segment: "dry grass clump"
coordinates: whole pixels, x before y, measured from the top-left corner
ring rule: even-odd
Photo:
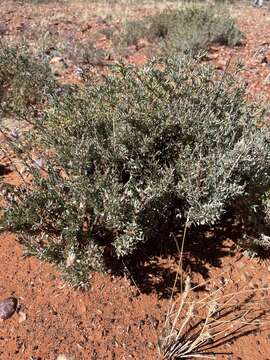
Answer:
[[[256,290],[245,288],[234,293],[226,293],[226,283],[218,289],[211,292],[203,298],[198,299],[194,298],[194,291],[198,286],[192,288],[190,278],[187,277],[182,295],[176,301],[172,301],[169,309],[166,318],[159,341],[159,353],[162,358],[169,360],[199,358],[213,359],[219,346],[235,340],[240,337],[257,331],[267,322],[266,318],[267,312],[264,308],[262,303],[256,303],[253,299],[255,295],[255,291],[267,291],[267,289],[256,289]]]

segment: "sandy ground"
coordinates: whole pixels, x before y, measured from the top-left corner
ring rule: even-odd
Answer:
[[[153,360],[158,358],[157,347],[157,335],[160,333],[168,305],[179,258],[178,254],[154,256],[144,263],[139,270],[130,277],[118,277],[93,274],[90,280],[90,288],[85,292],[75,291],[65,284],[55,268],[34,258],[23,258],[23,248],[17,243],[14,234],[5,233],[0,236],[0,300],[13,295],[18,299],[22,315],[15,313],[11,319],[0,323],[0,360],[20,359],[25,360],[56,360],[61,353],[74,359],[93,360],[113,359],[118,360],[136,359]],[[246,293],[239,295],[239,300],[248,304],[255,309],[257,301],[266,312],[270,307],[270,269],[268,261],[259,261],[245,257],[235,243],[235,235],[223,229],[218,234],[214,233],[202,239],[196,246],[196,251],[187,251],[184,258],[185,272],[191,274],[193,283],[200,283],[208,279],[209,284],[195,294],[199,298],[212,291],[220,285],[220,281],[226,283],[225,294],[237,291],[242,288],[255,291],[252,299],[246,297]],[[0,9],[0,21],[6,41],[16,42],[21,35],[39,24],[56,29],[64,38],[70,36],[80,41],[87,39],[100,25],[99,18],[110,14],[110,6],[82,5],[78,3],[63,6],[50,4],[44,5],[23,5],[6,2]],[[237,48],[213,47],[208,58],[220,69],[224,69],[228,60],[241,58],[245,70],[242,75],[251,95],[270,97],[270,13],[268,9],[255,9],[247,6],[233,8],[232,12],[246,36],[245,45]],[[270,327],[268,323],[270,316],[265,315],[263,328],[246,333],[242,332],[239,336],[216,348],[217,359],[248,360],[270,360]],[[126,6],[120,9],[128,16],[141,16],[155,10],[156,6],[134,6],[130,9]],[[140,64],[146,60],[147,49],[143,48],[131,51],[128,60]],[[18,179],[13,171],[0,173],[0,181],[16,183]],[[69,80],[75,65],[67,61],[69,66],[60,76]],[[119,24],[119,9],[115,5],[112,16],[114,23]],[[109,42],[103,38],[97,38],[98,46],[110,47]],[[8,166],[10,160],[2,157],[1,162]]]

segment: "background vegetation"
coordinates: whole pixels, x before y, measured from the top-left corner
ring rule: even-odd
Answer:
[[[232,46],[239,45],[243,37],[243,35],[237,28],[233,19],[221,12],[220,8],[215,6],[211,7],[199,6],[189,6],[178,9],[166,9],[153,15],[147,17],[140,20],[130,21],[126,22],[124,34],[120,33],[120,43],[128,45],[136,45],[140,39],[146,39],[151,43],[153,42],[158,44],[166,55],[177,53],[177,54],[190,52],[194,55],[202,50],[206,50],[210,44],[216,44]],[[114,40],[119,44],[119,36]]]

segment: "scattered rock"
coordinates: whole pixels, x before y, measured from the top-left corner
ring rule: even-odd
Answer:
[[[51,70],[54,76],[61,76],[63,73],[68,67],[68,66],[63,58],[61,57],[55,56],[57,57],[53,57],[50,61],[50,64]]]
[[[34,163],[38,168],[43,169],[44,169],[45,165],[45,160],[42,158],[38,158],[40,159],[36,159],[34,162]]]
[[[10,131],[10,135],[12,138],[17,140],[19,137],[19,133],[17,128],[13,128],[11,132]]]
[[[69,356],[67,356],[63,354],[62,354],[58,356],[56,360],[74,360],[74,358]]]
[[[0,36],[6,35],[6,34],[8,30],[7,26],[4,24],[0,24]]]
[[[19,314],[19,323],[20,323],[24,322],[27,318],[26,312],[25,314],[23,311],[19,311],[18,316]]]
[[[74,74],[78,77],[83,77],[84,73],[83,69],[79,67],[76,67],[74,70]]]
[[[17,299],[13,297],[9,297],[0,302],[0,317],[2,320],[6,320],[10,318],[15,312],[17,307],[17,303],[18,303]]]

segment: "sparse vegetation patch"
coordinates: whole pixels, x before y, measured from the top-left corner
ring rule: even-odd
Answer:
[[[162,49],[166,54],[191,52],[195,54],[202,50],[206,50],[210,44],[216,44],[232,46],[239,45],[244,35],[237,28],[233,19],[223,14],[214,7],[196,6],[189,6],[178,10],[166,10],[141,20],[127,22],[124,33],[120,35],[120,40],[117,37],[116,41],[120,41],[124,44],[128,46],[138,43],[139,40],[144,38],[151,42],[161,45]]]
[[[9,47],[2,44],[0,46],[0,111],[3,114],[15,114],[22,118],[29,115],[33,116],[33,112],[37,112],[38,108],[43,106],[47,100],[48,96],[56,86],[48,63],[45,62],[33,57],[28,50],[23,48]]]

